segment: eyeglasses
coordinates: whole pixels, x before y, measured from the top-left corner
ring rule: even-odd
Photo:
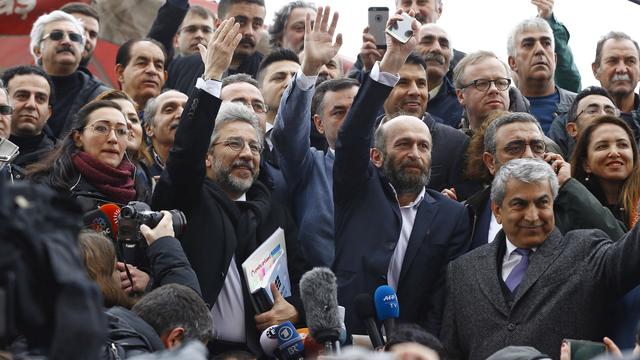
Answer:
[[[68,32],[61,30],[55,30],[45,35],[42,39],[43,41],[48,38],[49,38],[54,41],[59,41],[63,39],[65,35],[66,34],[67,34],[70,41],[82,44],[83,40],[83,38],[81,34],[73,32]]]
[[[603,107],[594,104],[590,105],[581,111],[574,119],[578,119],[583,113],[589,115],[599,115],[604,113],[604,115],[616,116],[620,116],[620,110],[615,107],[610,105],[606,105]]]
[[[0,115],[11,115],[13,111],[13,108],[9,105],[0,105]]]
[[[129,131],[126,125],[117,126],[113,126],[107,125],[103,123],[96,123],[85,127],[91,128],[94,133],[105,137],[109,135],[113,129],[117,138],[122,139],[127,138],[129,134]]]
[[[248,107],[253,109],[255,113],[260,114],[262,114],[268,112],[269,108],[265,103],[259,101],[255,101],[250,103],[243,100],[234,100],[233,103],[241,104]]]
[[[247,142],[242,138],[232,138],[218,142],[213,143],[214,146],[220,144],[222,144],[230,149],[235,152],[239,152],[243,150],[247,144]],[[255,141],[249,141],[248,143],[251,153],[254,155],[259,155],[262,151],[262,145]]]
[[[208,34],[213,33],[213,28],[209,26],[205,25],[201,26],[195,25],[190,25],[181,29],[180,31],[184,31],[188,33],[194,33],[198,31],[199,30],[203,32],[204,34]]]
[[[471,86],[473,86],[479,91],[485,92],[489,89],[492,83],[494,84],[496,88],[500,91],[504,91],[508,89],[511,83],[511,79],[505,78],[498,78],[494,80],[484,79],[477,79],[465,85],[463,85],[461,89],[465,89]]]
[[[546,151],[546,145],[544,140],[532,140],[529,142],[522,140],[516,140],[511,142],[510,142],[504,147],[504,151],[508,154],[512,156],[521,156],[525,151],[527,146],[529,146],[533,154],[538,155],[543,155]]]

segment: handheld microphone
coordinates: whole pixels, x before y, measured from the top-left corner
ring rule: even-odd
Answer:
[[[374,350],[383,347],[384,345],[378,326],[375,321],[376,315],[376,311],[373,299],[371,295],[367,293],[363,293],[355,296],[354,302],[356,313],[358,317],[365,325],[366,330],[372,343]]]
[[[110,203],[101,206],[97,209],[88,212],[83,215],[83,224],[87,227],[110,238],[115,242],[117,238],[117,220],[120,210],[120,206]]]
[[[295,360],[304,359],[304,349],[303,340],[296,330],[294,325],[289,320],[277,326],[276,331],[279,352],[281,360]]]
[[[309,327],[311,336],[318,342],[323,345],[327,355],[332,354],[340,354],[340,346],[339,342],[341,326],[341,321],[338,307],[336,278],[332,271],[327,268],[317,267],[303,274],[300,283],[300,291],[302,300],[306,314],[308,327]]]
[[[274,325],[269,327],[263,331],[260,337],[260,344],[263,351],[266,356],[270,358],[275,358],[277,357],[275,353],[278,347],[278,340],[276,330],[278,326]]]
[[[393,331],[395,326],[395,319],[399,318],[399,313],[400,311],[396,293],[389,285],[382,285],[375,290],[374,297],[374,302],[378,320],[383,321],[385,332],[388,338]]]

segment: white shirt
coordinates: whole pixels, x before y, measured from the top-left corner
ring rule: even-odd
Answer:
[[[506,241],[506,249],[502,265],[502,278],[504,282],[515,267],[520,261],[523,256],[514,251],[518,249],[505,235]],[[535,252],[537,248],[530,249]]]
[[[491,212],[491,218],[490,222],[489,227],[487,242],[490,243],[494,241],[495,237],[500,230],[502,229],[502,225],[498,223],[492,211]]]
[[[245,316],[244,301],[241,278],[234,255],[231,260],[223,286],[211,310],[214,325],[213,335],[216,340],[220,340],[232,342],[238,342],[242,343],[246,342]],[[246,201],[246,195],[244,194],[239,198],[234,201]]]
[[[419,206],[425,195],[425,188],[423,187],[421,192],[414,201],[405,206],[401,206],[400,210],[402,218],[402,226],[399,238],[388,268],[387,281],[389,286],[390,286],[397,291],[397,287],[406,251]]]

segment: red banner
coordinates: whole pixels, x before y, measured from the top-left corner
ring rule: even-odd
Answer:
[[[70,0],[0,0],[0,34],[9,35],[29,35],[33,22],[41,15],[52,11],[58,9],[66,3],[71,2]],[[89,0],[81,0],[84,2],[89,3]]]

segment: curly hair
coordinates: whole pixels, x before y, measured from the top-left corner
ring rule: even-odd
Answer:
[[[292,11],[297,8],[310,8],[314,10],[317,10],[316,6],[312,3],[304,1],[299,0],[297,1],[293,1],[284,6],[274,14],[274,23],[270,26],[268,31],[270,36],[270,44],[272,48],[278,48],[282,47],[282,41],[287,22]]]

